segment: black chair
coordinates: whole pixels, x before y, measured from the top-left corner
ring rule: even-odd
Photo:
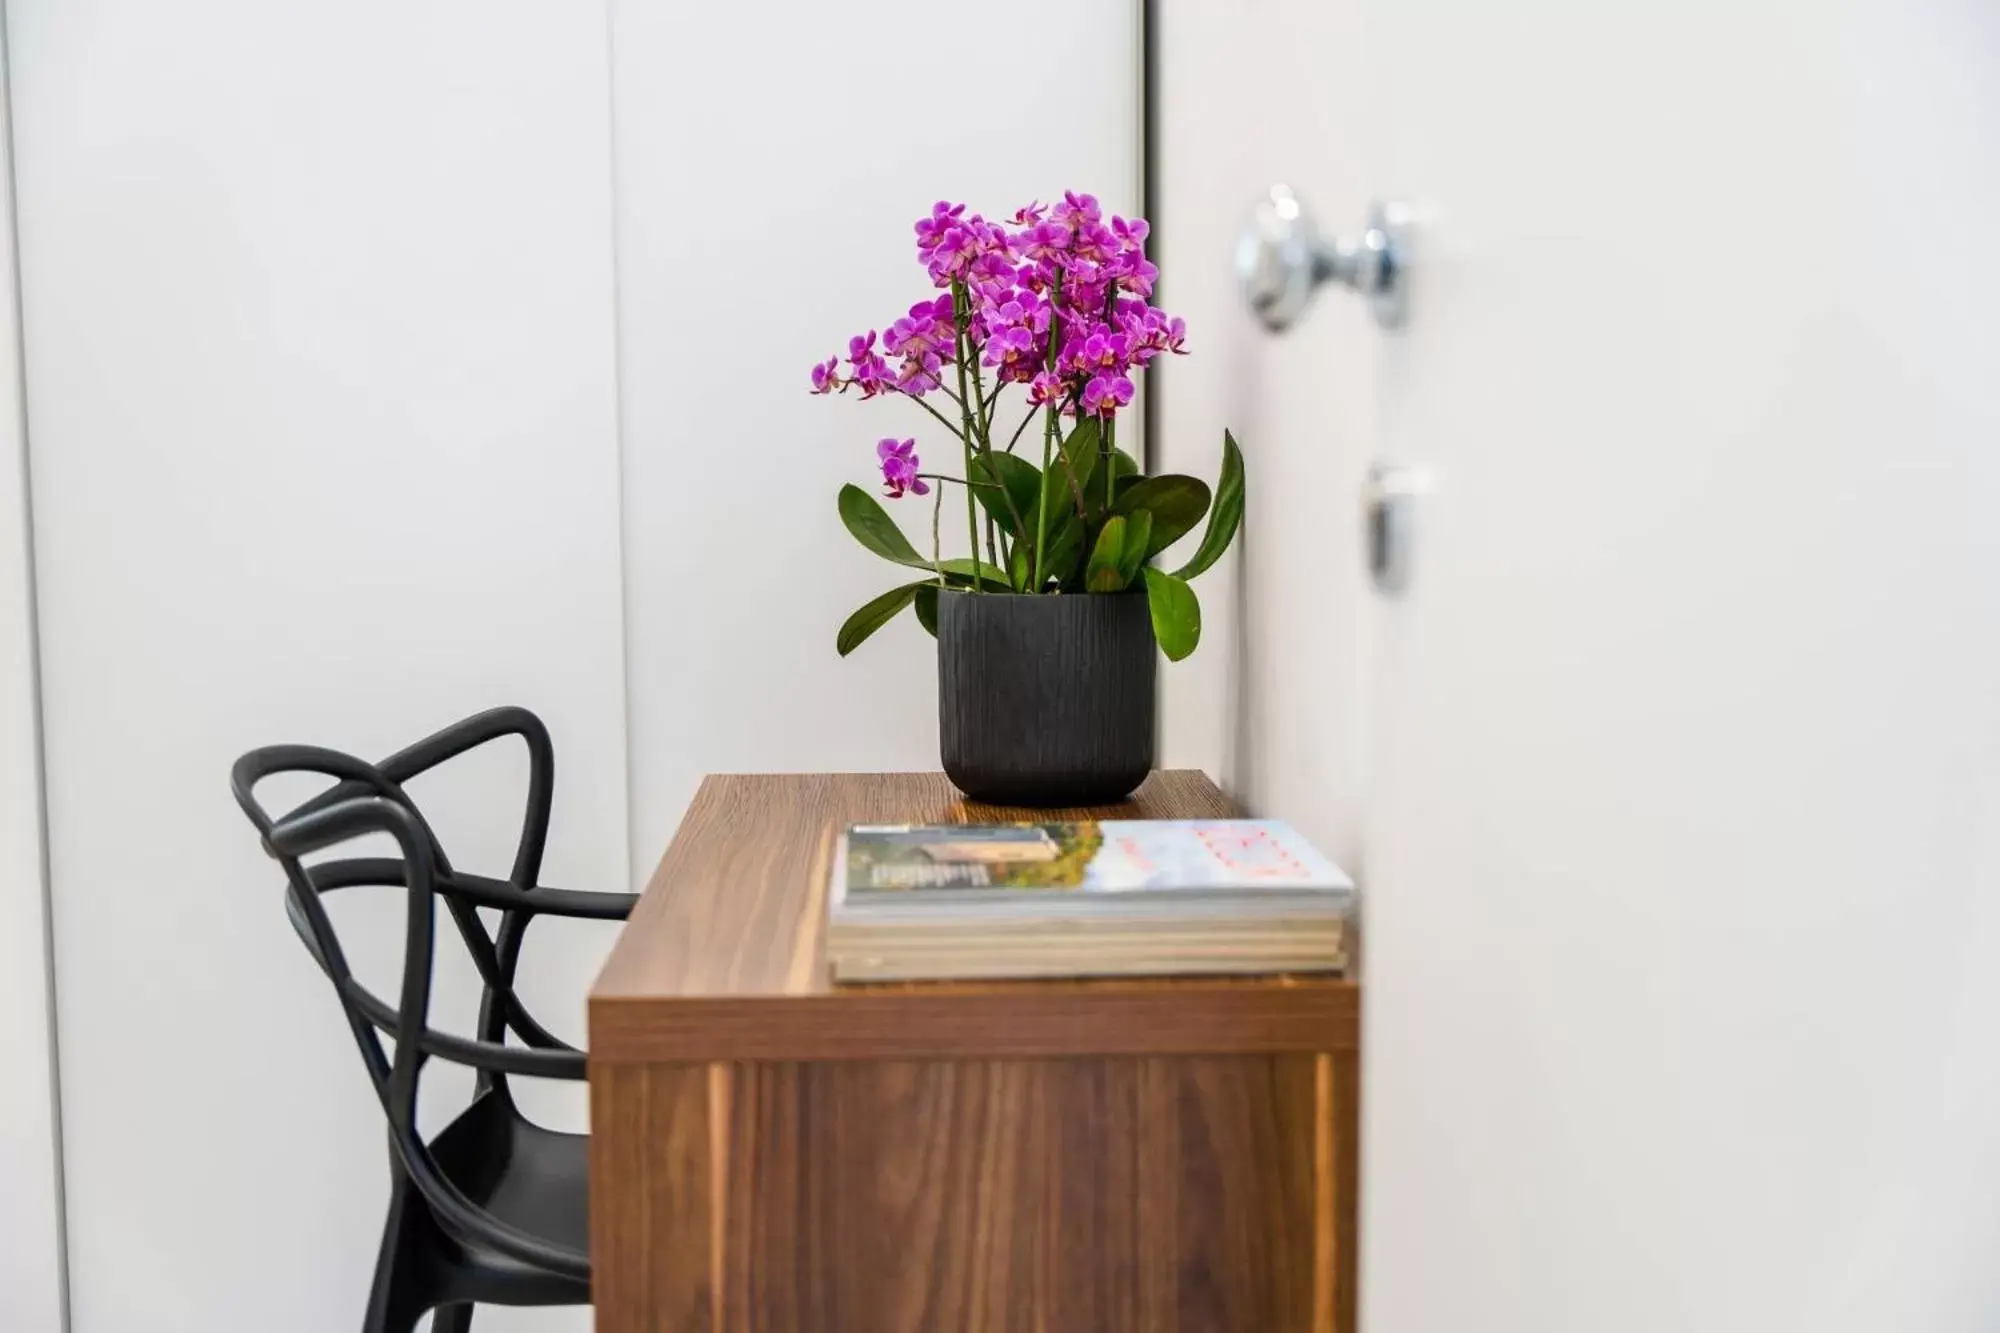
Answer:
[[[551,805],[554,757],[545,726],[524,708],[500,708],[474,716],[374,765],[328,749],[286,744],[244,754],[231,771],[234,795],[287,875],[286,912],[310,954],[333,983],[389,1124],[392,1191],[363,1333],[408,1333],[428,1310],[436,1333],[465,1333],[474,1304],[569,1305],[590,1303],[586,1136],[551,1132],[523,1118],[509,1093],[508,1075],[583,1080],[585,1054],[551,1034],[526,1011],[513,987],[524,931],[537,914],[618,921],[628,915],[634,896],[561,890],[537,886]],[[402,784],[481,744],[509,735],[523,739],[531,761],[526,810],[511,875],[502,881],[456,870]],[[320,897],[333,890],[364,885],[403,885],[408,896],[405,954],[399,1002],[392,1006],[361,985],[351,973]],[[484,984],[474,1037],[432,1030],[429,1020],[436,900],[445,902]],[[428,1144],[415,1125],[419,1077],[432,1056],[478,1070],[472,1104]],[[333,786],[281,817],[272,819],[252,794],[259,781],[289,771],[333,778]],[[302,862],[301,858],[369,834],[389,834],[401,855]],[[479,908],[499,909],[497,935],[488,935]],[[395,1039],[393,1057],[385,1054],[380,1033]]]

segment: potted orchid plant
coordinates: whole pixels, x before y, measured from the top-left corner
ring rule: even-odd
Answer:
[[[1145,256],[1146,221],[1104,215],[1095,197],[1070,192],[1051,208],[1032,203],[1001,224],[942,201],[915,224],[917,254],[936,291],[887,327],[850,338],[847,354],[812,367],[812,392],[905,400],[932,418],[948,462],[926,468],[915,436],[882,438],[875,452],[886,499],[930,498],[929,554],[921,554],[875,496],[851,483],[839,492],[839,517],[863,547],[894,564],[922,572],[858,608],[839,629],[836,648],[844,656],[908,607],[940,642],[940,738],[946,772],[969,796],[1004,803],[1060,806],[1114,800],[1129,794],[1151,769],[1157,645],[1173,661],[1187,657],[1199,642],[1201,608],[1188,582],[1215,564],[1234,539],[1245,503],[1241,453],[1226,431],[1216,488],[1188,475],[1148,475],[1119,440],[1119,425],[1135,399],[1134,377],[1160,356],[1184,353],[1184,325],[1150,303],[1158,273]],[[1169,573],[1153,561],[1207,519],[1193,555]],[[946,556],[946,500],[963,509],[963,553]]]

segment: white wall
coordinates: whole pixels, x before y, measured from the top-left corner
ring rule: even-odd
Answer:
[[[936,196],[963,196],[992,213],[1075,185],[1130,213],[1138,197],[1137,4],[1034,2],[1009,27],[1064,33],[1052,62],[989,39],[989,14],[903,3],[836,20],[820,6],[540,5],[514,0],[298,8],[236,0],[15,0],[12,9],[30,410],[75,1331],[352,1328],[368,1283],[387,1181],[379,1116],[333,1002],[284,922],[275,878],[225,791],[226,766],[240,750],[282,738],[378,754],[478,707],[513,700],[541,711],[556,735],[559,771],[550,881],[611,886],[650,868],[705,769],[935,766],[934,656],[907,622],[844,664],[832,652],[834,627],[892,575],[844,536],[832,508],[841,481],[869,482],[877,437],[926,431],[914,407],[810,399],[806,369],[860,327],[885,325],[925,290],[908,227]],[[501,752],[428,791],[461,863],[504,856],[523,765]],[[582,999],[607,934],[543,924],[525,988],[557,1029],[581,1036]],[[391,894],[336,906],[364,977],[394,972],[399,905]],[[445,953],[440,1019],[470,1019],[471,970]],[[482,1328],[581,1329],[587,1313],[493,1311]],[[900,114],[898,92],[923,77],[936,113]],[[579,1128],[581,1096],[538,1102],[545,1119]],[[999,123],[985,91],[1013,91],[1020,115]],[[463,1094],[447,1077],[430,1111]],[[953,48],[959,68],[925,76]]]
[[[1189,320],[1189,354],[1161,372],[1160,466],[1213,479],[1225,425],[1245,452],[1247,511],[1237,550],[1195,584],[1204,608],[1203,645],[1192,659],[1163,669],[1163,763],[1207,769],[1257,814],[1290,820],[1340,862],[1359,869],[1367,770],[1365,683],[1370,605],[1361,554],[1360,485],[1371,457],[1371,383],[1378,337],[1358,300],[1324,291],[1304,319],[1281,338],[1267,335],[1249,317],[1237,291],[1231,255],[1252,207],[1273,182],[1289,182],[1328,233],[1354,230],[1366,213],[1366,181],[1359,165],[1367,142],[1358,5],[1252,0],[1243,4],[1159,5],[1159,165],[1161,300]],[[1281,90],[1277,103],[1246,91],[1261,86]],[[1243,96],[1215,95],[1217,86],[1246,90]]]
[[[376,756],[481,706],[517,701],[541,712],[557,738],[559,778],[547,874],[554,883],[622,885],[626,856],[607,59],[602,8],[503,0],[297,6],[249,0],[14,0],[11,9],[59,1010],[75,1333],[353,1329],[365,1300],[387,1181],[381,1118],[335,1003],[284,921],[276,878],[225,787],[232,757],[260,742],[306,740]],[[458,861],[503,864],[524,765],[506,752],[435,790]],[[605,939],[552,926],[526,959],[554,1028],[581,1037],[583,996]],[[363,972],[382,979],[394,965],[399,907],[391,893],[348,906]],[[446,971],[439,1016],[470,1017],[469,967]],[[583,1315],[482,1316],[481,1327],[585,1327]],[[575,1095],[549,1112],[577,1119]]]
[[[56,1138],[42,845],[42,815],[34,677],[33,613],[13,240],[12,191],[4,157],[0,157],[0,1072],[0,1261],[0,1329],[32,1331],[55,1329],[62,1318]],[[9,142],[5,100],[0,98],[0,154]]]
[[[896,0],[847,11],[801,0],[780,4],[671,4],[613,0],[624,465],[635,874],[649,872],[700,776],[708,770],[935,769],[937,758],[934,651],[908,615],[843,661],[833,654],[836,627],[860,603],[905,579],[853,543],[836,519],[835,494],[846,480],[870,487],[876,440],[894,432],[936,452],[948,438],[917,406],[901,401],[817,400],[806,393],[811,362],[845,349],[848,334],[885,325],[929,292],[909,227],[937,198],[962,198],[991,217],[1069,187],[1091,189],[1112,209],[1135,212],[1138,200],[1138,6],[1135,0],[1021,0],[1002,9]],[[906,499],[898,515],[928,550],[930,509]],[[1022,35],[1052,33],[1061,40],[1030,47]]]

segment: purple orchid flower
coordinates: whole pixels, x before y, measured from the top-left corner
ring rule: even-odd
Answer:
[[[848,355],[850,374],[842,389],[848,384],[859,387],[864,400],[892,390],[894,386],[894,377],[884,358],[876,349],[877,332],[871,329],[868,333],[850,338]]]
[[[1101,222],[1102,216],[1098,200],[1090,194],[1066,191],[1063,200],[1054,205],[1051,214],[1051,220],[1071,230],[1081,224]]]
[[[999,244],[990,245],[974,258],[967,274],[968,283],[982,299],[1012,289],[1015,276],[1015,257],[1011,244],[1003,238]]]
[[[1082,352],[1081,362],[1084,367],[1096,371],[1103,371],[1121,369],[1127,364],[1128,340],[1125,335],[1111,332],[1101,327],[1099,332],[1093,333],[1085,342]]]
[[[1134,393],[1134,387],[1130,379],[1123,375],[1100,374],[1091,378],[1085,388],[1082,400],[1082,410],[1087,414],[1110,418],[1120,408],[1130,403]]]
[[[910,307],[907,316],[894,322],[888,329],[884,344],[889,354],[909,357],[942,352],[953,348],[955,337],[950,295],[946,295],[935,301],[920,301]]]
[[[860,397],[864,400],[895,390],[895,375],[884,358],[878,355],[872,355],[854,366],[850,382],[861,389]]]
[[[905,393],[920,397],[941,387],[942,360],[935,352],[925,352],[920,355],[905,357],[895,374],[895,387]]]
[[[920,461],[915,451],[914,438],[900,441],[886,437],[878,443],[878,458],[883,476],[887,498],[901,498],[906,492],[922,496],[929,493],[930,487],[918,474]]]
[[[832,356],[823,363],[817,363],[812,367],[811,382],[811,394],[822,395],[844,389],[845,385],[837,376],[838,356]]]
[[[1107,263],[1120,256],[1121,250],[1118,240],[1111,230],[1098,222],[1085,221],[1077,223],[1072,250],[1078,257],[1098,263]]]
[[[955,226],[948,229],[923,256],[933,280],[945,283],[966,276],[973,262],[983,251],[983,239],[973,228],[966,226]]]
[[[989,367],[1009,367],[1022,362],[1033,363],[1036,352],[1035,337],[1029,329],[1019,324],[994,330],[985,343],[983,364]]]
[[[1150,296],[1155,288],[1158,276],[1158,268],[1141,255],[1129,254],[1120,257],[1107,266],[1107,271],[1115,278],[1121,291],[1127,291],[1142,297]]]
[[[945,231],[955,224],[966,208],[963,203],[954,204],[943,200],[935,202],[929,217],[917,220],[914,227],[920,250],[936,244]]]
[[[1066,259],[1071,241],[1071,230],[1057,221],[1045,221],[1029,227],[1016,238],[1016,246],[1022,257],[1036,264],[1054,264]]]
[[[1159,271],[1144,255],[1151,228],[1145,219],[1106,214],[1095,196],[1067,190],[1051,207],[1035,201],[1013,212],[1008,225],[988,221],[959,202],[939,201],[913,227],[919,259],[937,290],[879,332],[871,329],[848,340],[846,358],[833,357],[812,366],[812,393],[825,395],[857,388],[862,399],[896,393],[919,397],[943,389],[962,353],[968,366],[986,369],[993,385],[1023,385],[1030,405],[1109,419],[1135,399],[1134,374],[1165,354],[1184,354],[1185,324],[1149,303]],[[877,446],[886,495],[930,494],[918,471],[914,440],[888,440]],[[1048,359],[1051,338],[1058,348],[1053,366]]]

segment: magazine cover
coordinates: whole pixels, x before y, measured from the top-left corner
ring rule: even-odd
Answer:
[[[1105,892],[1187,889],[1350,889],[1350,879],[1284,822],[1264,820],[1214,820],[1210,821],[1125,821],[909,826],[857,826],[848,832],[845,889],[849,899],[926,890],[1100,891]]]

